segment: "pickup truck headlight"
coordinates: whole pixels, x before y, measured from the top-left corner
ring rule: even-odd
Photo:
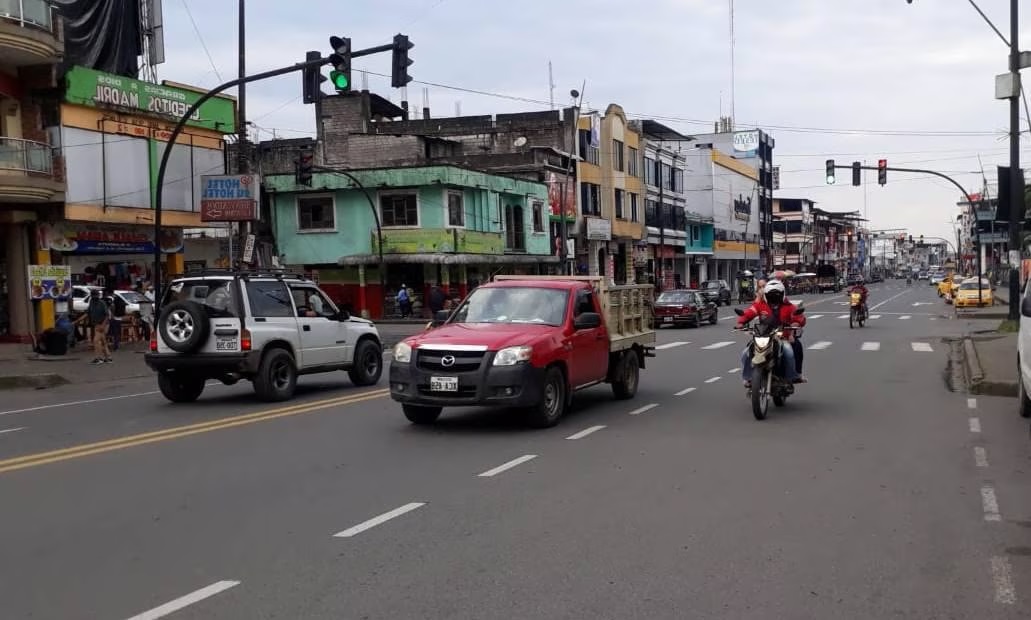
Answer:
[[[495,356],[493,362],[493,366],[511,366],[530,359],[532,352],[532,347],[528,346],[516,346],[514,347],[509,347],[499,350]]]
[[[393,354],[394,360],[401,363],[409,363],[411,359],[412,347],[404,342],[400,342],[394,347]]]

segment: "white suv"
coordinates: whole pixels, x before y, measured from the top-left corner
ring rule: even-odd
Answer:
[[[1018,382],[1019,412],[1025,418],[1031,417],[1031,376],[1031,278],[1029,278],[1025,286],[1021,300],[1019,324],[1018,345]]]
[[[383,348],[374,323],[339,310],[315,283],[301,276],[283,273],[213,272],[173,280],[162,299],[157,327],[153,332],[146,364],[157,372],[160,392],[172,402],[192,402],[200,396],[208,379],[217,379],[230,386],[241,379],[251,380],[259,397],[272,402],[292,398],[298,375],[345,370],[354,384],[361,386],[377,384],[382,372]]]

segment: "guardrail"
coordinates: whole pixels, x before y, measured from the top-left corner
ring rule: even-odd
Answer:
[[[16,22],[23,27],[31,27],[41,29],[53,33],[52,9],[50,3],[43,0],[0,0],[0,19]]]
[[[8,170],[37,173],[49,175],[53,175],[53,160],[52,147],[47,144],[29,140],[5,137],[0,137],[0,170]]]

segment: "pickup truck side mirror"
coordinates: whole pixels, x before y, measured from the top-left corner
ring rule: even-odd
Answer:
[[[574,328],[577,330],[583,330],[596,328],[601,326],[602,322],[601,315],[593,312],[584,312],[575,318],[574,323]]]
[[[341,322],[346,321],[350,319],[350,314],[345,310],[339,310],[335,317],[336,320]]]

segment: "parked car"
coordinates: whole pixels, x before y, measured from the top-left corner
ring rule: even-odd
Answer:
[[[1019,322],[1019,329],[1017,347],[1018,357],[1017,361],[1018,387],[1018,410],[1021,416],[1025,418],[1031,417],[1031,380],[1031,277],[1025,284],[1020,306],[1021,318]]]
[[[929,282],[932,286],[936,286],[942,282],[947,276],[945,272],[933,272],[929,274]]]
[[[217,379],[230,386],[241,379],[251,380],[259,397],[269,402],[292,398],[299,375],[345,370],[355,385],[366,386],[377,383],[382,373],[383,352],[380,337],[372,322],[339,310],[314,282],[297,274],[220,271],[175,279],[170,284],[161,303],[156,329],[152,330],[149,353],[144,357],[149,367],[157,373],[160,392],[172,402],[192,402],[200,396],[208,380]]]
[[[414,424],[433,424],[445,407],[474,406],[523,409],[530,425],[538,427],[554,426],[567,410],[575,391],[608,382],[616,399],[631,399],[636,393],[645,358],[654,356],[655,332],[651,327],[652,285],[609,286],[605,278],[498,276],[494,282],[478,287],[441,326],[403,340],[394,347],[389,381],[392,399],[400,403],[405,417]]]
[[[725,280],[708,280],[701,283],[699,292],[704,296],[706,300],[714,302],[717,306],[721,304],[729,306],[731,303],[731,291],[729,286]]]
[[[955,294],[953,300],[953,304],[955,308],[989,306],[993,305],[992,287],[987,278],[982,278],[972,277],[964,280],[960,285],[958,290]]]
[[[103,290],[101,287],[82,285],[74,285],[72,292],[72,313],[79,314],[86,312],[88,309],[92,294],[102,294]]]
[[[661,293],[654,303],[654,324],[656,328],[662,325],[692,325],[699,328],[705,321],[715,325],[718,321],[718,307],[715,302],[705,299],[699,291],[686,289],[678,289]]]
[[[917,277],[918,280],[927,280],[929,276],[928,272],[923,270],[922,270],[918,272]]]

